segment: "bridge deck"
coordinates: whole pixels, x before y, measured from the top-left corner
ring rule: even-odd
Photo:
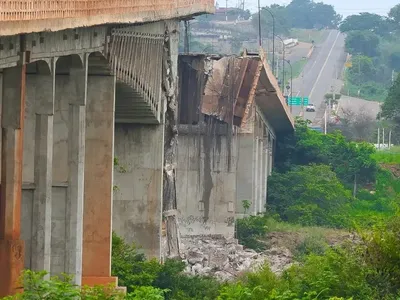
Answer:
[[[4,0],[0,2],[0,36],[43,31],[52,31],[111,23],[118,24],[135,23],[157,21],[164,19],[183,18],[198,14],[214,12],[214,0],[67,0],[53,1],[31,0]]]

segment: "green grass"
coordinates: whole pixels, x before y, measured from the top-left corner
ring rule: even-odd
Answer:
[[[368,87],[369,86],[360,86],[352,84],[349,80],[345,79],[345,83],[341,91],[342,94],[345,95],[353,97],[358,97],[365,100],[382,102],[386,99],[387,95],[387,89],[377,86],[375,92],[371,92]],[[360,94],[358,94],[358,91],[360,91]]]
[[[299,77],[301,74],[308,60],[304,58],[301,59],[293,63],[292,64],[293,80]],[[290,84],[290,70],[287,66],[285,70],[285,78],[286,84]],[[282,80],[282,71],[280,71],[279,80]]]
[[[377,152],[373,154],[373,158],[379,163],[392,164],[400,164],[400,147],[398,146],[397,146],[390,149],[377,151]]]
[[[292,28],[290,34],[293,38],[296,38],[301,42],[311,43],[312,40],[314,40],[315,44],[320,44],[325,41],[325,40],[327,36],[327,32],[326,30],[306,29],[302,29]]]

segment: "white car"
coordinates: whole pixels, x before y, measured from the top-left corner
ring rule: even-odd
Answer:
[[[314,104],[308,104],[306,107],[306,111],[309,112],[315,112],[315,108]]]

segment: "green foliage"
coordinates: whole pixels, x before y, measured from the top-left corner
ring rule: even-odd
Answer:
[[[136,288],[134,292],[130,294],[127,295],[126,299],[129,300],[140,300],[144,299],[149,300],[163,300],[165,299],[164,294],[169,291],[167,290],[163,290],[165,291],[149,286],[141,286],[137,288]]]
[[[332,5],[328,5],[321,2],[315,2],[308,0],[294,0],[287,6],[275,4],[270,6],[262,7],[261,14],[262,31],[271,34],[271,30],[273,21],[271,14],[275,17],[275,33],[279,35],[289,35],[290,28],[321,29],[326,27],[331,28],[336,28],[341,19],[341,16],[337,14]],[[253,15],[252,22],[253,27],[257,32],[259,19],[258,13]]]
[[[354,84],[360,85],[361,84],[370,81],[375,78],[377,70],[376,69],[373,62],[372,58],[365,56],[361,55],[357,55],[357,56],[352,57],[352,67],[351,67],[347,70],[348,74],[348,80]]]
[[[182,261],[168,260],[162,264],[155,260],[146,260],[145,256],[139,253],[137,249],[134,245],[129,245],[113,232],[112,253],[112,274],[118,277],[120,286],[126,286],[128,291],[134,295],[141,295],[145,293],[151,294],[153,298],[148,299],[165,299],[163,298],[156,298],[163,293],[166,299],[182,300],[195,299],[215,299],[218,293],[219,285],[213,278],[196,276],[192,277],[183,274],[185,265]],[[153,290],[144,287],[153,287],[157,290]],[[140,300],[140,296],[137,296]]]
[[[350,31],[347,35],[345,41],[345,46],[347,51],[351,54],[355,54],[368,56],[372,57],[378,55],[379,37],[378,35],[370,31],[364,31],[356,30],[354,31]]]
[[[292,20],[292,27],[297,28],[322,28],[326,27],[331,28],[335,28],[341,20],[341,16],[337,14],[332,5],[328,5],[321,2],[316,2],[309,0],[294,0],[286,7],[289,19]]]
[[[397,4],[390,10],[388,16],[391,22],[396,25],[396,29],[398,29],[400,22],[400,4]]]
[[[400,76],[398,76],[396,80],[390,89],[387,97],[381,108],[382,110],[382,117],[392,120],[399,126],[400,126]]]
[[[273,20],[271,14],[271,12],[275,19],[275,34],[280,35],[288,35],[289,31],[291,27],[290,20],[288,17],[287,12],[285,6],[276,5],[272,5],[269,7],[263,7],[261,10],[261,20],[262,32],[268,36],[272,34],[272,28]],[[255,31],[258,32],[259,20],[259,16],[257,12],[252,18],[252,25]]]
[[[309,235],[300,243],[296,246],[295,252],[294,254],[298,261],[302,261],[306,259],[309,255],[313,254],[318,255],[322,255],[327,251],[328,247],[328,245],[322,235],[317,236],[315,235]]]
[[[242,205],[244,209],[244,214],[246,214],[248,210],[251,206],[251,202],[248,200],[243,200],[242,203]]]
[[[24,300],[69,300],[121,300],[125,298],[125,295],[117,291],[112,287],[97,286],[95,287],[85,287],[81,288],[76,286],[72,283],[72,277],[70,276],[64,275],[60,277],[53,277],[49,280],[45,280],[44,277],[48,274],[45,271],[37,272],[26,270],[21,277],[21,285],[24,289],[23,292],[16,295],[3,298],[5,300],[17,299]]]
[[[330,166],[344,186],[348,187],[353,185],[355,175],[359,184],[365,184],[370,182],[374,182],[378,167],[371,155],[375,150],[372,145],[365,143],[359,143],[347,141],[343,135],[338,132],[325,135],[309,129],[306,123],[298,120],[294,134],[288,135],[281,141],[277,144],[277,152],[275,168],[278,172],[283,173],[289,171],[296,166],[304,166],[312,164],[322,164]]]
[[[346,190],[329,166],[323,165],[298,166],[285,173],[275,173],[269,178],[268,191],[268,202],[270,207],[274,212],[278,213],[283,220],[292,223],[296,223],[307,226],[313,225],[324,226],[340,227],[344,224],[341,216],[347,203],[351,202],[351,196],[350,192]]]
[[[266,222],[266,218],[263,216],[249,216],[242,219],[238,219],[236,222],[237,232],[237,236],[239,243],[249,248],[257,250],[261,250],[264,248],[264,244],[258,240],[264,237],[267,231]]]
[[[345,18],[341,24],[339,28],[341,32],[360,31],[371,31],[375,33],[380,35],[384,34],[385,35],[389,33],[389,25],[386,19],[378,14],[374,14],[366,12],[355,15],[351,15]]]

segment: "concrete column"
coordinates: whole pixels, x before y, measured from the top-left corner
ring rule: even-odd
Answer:
[[[86,114],[86,127],[85,186],[83,250],[83,269],[82,284],[87,285],[109,284],[110,283],[117,284],[117,278],[111,276],[111,243],[112,221],[113,160],[114,156],[114,113],[115,91],[115,76],[88,76],[88,88]]]
[[[259,180],[258,199],[258,213],[261,213],[263,210],[263,197],[262,197],[265,184],[265,175],[263,171],[264,169],[264,159],[263,142],[262,135],[260,135],[259,142],[259,167],[258,165],[259,173]]]
[[[1,186],[0,211],[0,296],[1,297],[16,293],[18,285],[18,280],[24,265],[24,244],[20,237],[21,219],[22,168],[23,148],[23,134],[25,105],[26,65],[3,69],[2,108],[2,112],[1,121],[2,125]]]
[[[36,90],[35,107],[36,121],[35,140],[34,163],[34,176],[35,186],[33,206],[33,210],[31,248],[31,266],[32,270],[39,271],[44,270],[50,273],[51,251],[51,234],[52,188],[52,172],[53,150],[53,121],[54,109],[55,87],[55,63],[52,59],[49,75],[35,75]]]
[[[65,265],[65,272],[74,276],[73,280],[75,284],[80,285],[82,281],[82,259],[83,251],[82,247],[83,239],[83,212],[84,202],[85,158],[85,145],[86,125],[85,121],[86,115],[87,87],[87,78],[88,74],[87,59],[86,54],[83,59],[83,68],[70,68],[70,80],[74,82],[70,85],[75,88],[76,93],[76,97],[70,100],[69,104],[68,143],[68,163],[69,167],[66,209],[66,222]]]
[[[268,173],[268,140],[266,137],[264,140],[264,146],[263,153],[264,161],[263,165],[264,175],[264,179],[265,185],[264,183],[263,197],[263,201],[264,205],[266,204],[268,185],[268,178],[269,174]],[[265,211],[267,207],[263,207],[263,211]]]
[[[257,132],[257,128],[255,128],[254,148],[253,159],[253,173],[254,171],[253,178],[253,183],[252,196],[253,214],[256,215],[257,213],[257,205],[258,195],[257,191],[259,183],[258,182],[259,178],[258,173],[259,160],[258,162],[259,154],[258,139]]]

